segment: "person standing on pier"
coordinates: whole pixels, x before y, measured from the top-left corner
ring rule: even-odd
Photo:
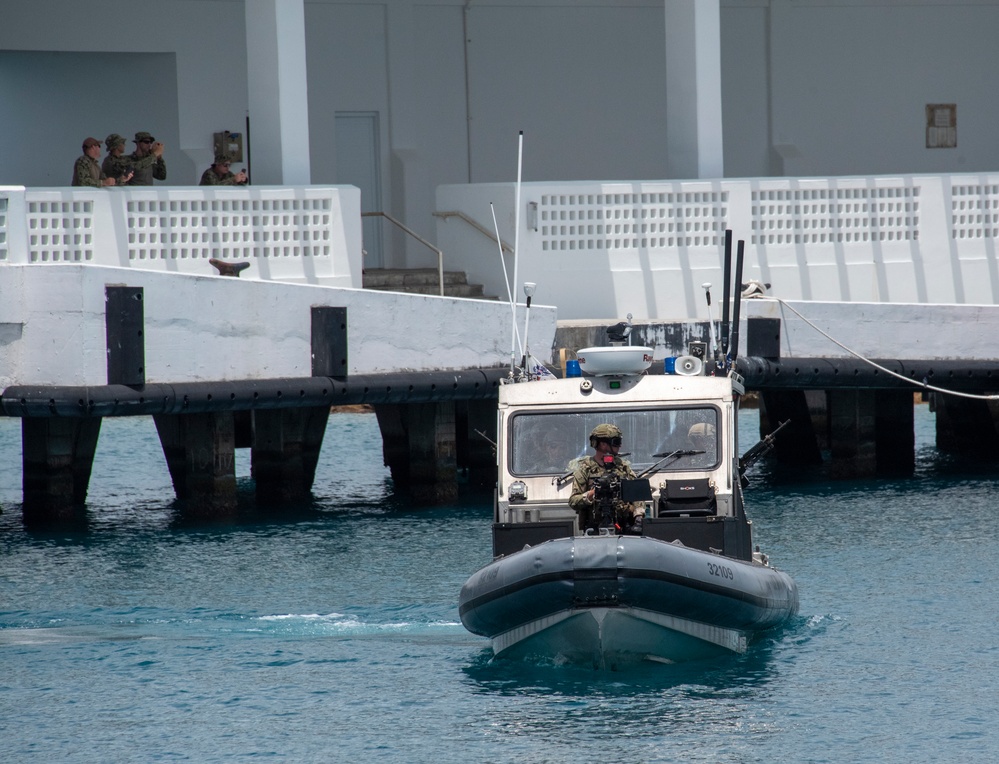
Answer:
[[[102,164],[102,170],[107,177],[115,179],[117,185],[125,185],[133,176],[130,158],[123,156],[125,147],[125,140],[120,134],[109,134],[104,141],[108,153]]]
[[[98,162],[101,152],[101,144],[96,138],[87,137],[82,144],[83,155],[76,160],[71,185],[75,187],[98,187],[115,186],[115,181],[113,177],[107,177],[101,168]]]
[[[167,174],[165,163],[163,157],[164,145],[158,141],[148,132],[136,132],[134,140],[137,148],[129,157],[134,175],[127,185],[134,186],[152,186],[154,179],[162,181],[166,180]]]

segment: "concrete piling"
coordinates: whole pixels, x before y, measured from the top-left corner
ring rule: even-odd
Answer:
[[[235,430],[233,413],[229,411],[204,413],[170,415],[164,414],[153,416],[177,497],[185,503],[185,509],[193,515],[226,515],[236,510],[235,451]]]
[[[101,418],[44,418],[24,417],[22,421],[22,468],[23,514],[26,522],[73,519],[85,502],[101,423]]]
[[[301,502],[309,498],[329,416],[329,406],[290,409],[253,411],[253,440],[251,452],[251,473],[255,481],[257,498],[266,502],[283,501]]]

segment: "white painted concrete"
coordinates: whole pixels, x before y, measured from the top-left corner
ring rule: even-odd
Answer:
[[[106,385],[105,285],[114,284],[144,288],[146,383],[167,383],[311,376],[311,306],[320,305],[348,308],[348,374],[491,367],[510,363],[510,305],[489,301],[395,294],[372,291],[160,272],[86,264],[26,265],[0,264],[0,390],[10,385]],[[530,313],[531,347],[548,349],[554,341],[555,309],[534,304]]]
[[[669,176],[679,178],[724,178],[721,83],[720,18],[719,0],[671,0],[665,3],[667,127],[666,133],[669,159]]]
[[[284,280],[332,286],[361,287],[362,263],[360,196],[356,187],[270,187],[257,186],[238,188],[217,187],[96,189],[0,187],[0,263],[81,263],[204,275],[216,274],[208,259],[252,264],[239,276],[243,280]]]
[[[522,190],[519,278],[538,283],[536,299],[559,307],[559,319],[621,319],[630,312],[636,319],[679,320],[708,317],[703,282],[715,284],[715,306],[721,296],[725,229],[746,242],[743,281],[755,280],[772,284],[771,293],[783,299],[856,303],[999,304],[999,174],[978,174],[676,181],[525,183]],[[484,284],[487,292],[506,294],[496,244],[456,217],[439,218],[437,239],[448,267],[467,271],[470,281]],[[514,242],[514,183],[443,186],[438,191],[438,210],[462,212],[492,231],[490,203],[495,207],[502,239]]]
[[[996,338],[999,334],[999,305],[937,305],[856,303],[846,309],[839,303],[787,301],[783,304],[777,300],[754,299],[744,302],[743,317],[777,318],[781,320],[781,358],[850,358],[858,354],[870,359],[945,360],[996,360],[999,354]],[[747,328],[744,324],[741,330],[741,352],[745,353]]]
[[[663,0],[435,0],[304,0],[311,181],[336,184],[335,112],[375,112],[380,114],[384,209],[432,241],[435,188],[443,184],[514,180],[517,131],[525,130],[525,181],[676,179],[667,150],[668,88]],[[991,73],[999,69],[999,0],[954,3],[947,0],[721,0],[719,14],[724,170],[728,177],[803,176],[977,172],[999,169],[999,101],[991,95]],[[167,139],[168,185],[194,184],[211,160],[213,134],[219,130],[243,131],[250,106],[245,7],[239,0],[160,0],[153,23],[143,22],[152,11],[128,0],[0,0],[0,102],[18,104],[5,112],[0,147],[0,184],[43,186],[65,183],[84,136],[147,130]],[[926,149],[924,105],[939,102],[958,104],[957,149]],[[423,248],[407,245],[406,265],[422,264]],[[255,162],[268,149],[251,129]],[[142,24],[142,34],[121,31]],[[116,70],[107,59],[121,56]]]
[[[278,185],[306,185],[311,182],[309,156],[308,88],[305,45],[305,17],[303,0],[245,0],[247,57],[248,61],[249,103],[253,143],[259,150],[254,153],[251,170],[252,183]]]

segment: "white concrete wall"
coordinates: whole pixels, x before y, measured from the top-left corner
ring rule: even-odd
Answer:
[[[322,305],[348,308],[348,374],[490,367],[509,364],[511,347],[511,307],[491,301],[448,298],[156,272],[92,265],[0,265],[0,390],[10,385],[106,385],[105,285],[110,284],[143,287],[146,383],[167,383],[311,376],[311,306]],[[532,305],[530,331],[539,348],[549,349],[555,337],[555,309]]]
[[[723,283],[724,230],[733,230],[733,264],[739,239],[745,241],[744,283],[753,279],[772,284],[772,293],[782,299],[845,302],[999,304],[999,174],[862,177],[758,179],[706,181],[524,183],[522,190],[519,280],[537,282],[536,300],[559,307],[559,319],[621,319],[631,312],[636,319],[678,320],[708,317],[703,283],[712,282],[717,306]],[[462,269],[493,294],[507,294],[497,244],[454,217],[439,220],[437,238],[449,268]],[[492,231],[491,202],[496,210],[501,239],[511,244],[515,241],[513,206],[515,183],[444,186],[438,190],[438,209],[463,212]],[[508,273],[513,273],[513,257],[506,257]]]
[[[251,264],[239,277],[245,280],[280,280],[359,288],[362,282],[360,197],[357,188],[324,186],[218,187],[95,189],[0,187],[0,263],[39,264],[69,262],[205,275],[217,273],[208,259]]]
[[[781,320],[781,358],[854,358],[858,354],[869,359],[947,360],[994,361],[997,355],[996,338],[999,334],[999,305],[937,305],[856,303],[847,310],[839,303],[784,301],[754,299],[744,301],[743,318],[776,318]],[[745,353],[747,328],[744,323],[741,330],[741,354]]]
[[[380,114],[383,207],[426,238],[434,237],[433,196],[437,185],[515,179],[517,131],[525,130],[524,180],[668,179],[665,126],[665,44],[663,0],[524,0],[305,0],[312,181],[338,184],[333,128],[336,111],[370,111]],[[999,123],[999,100],[992,98],[988,80],[999,67],[999,48],[992,39],[999,26],[999,0],[954,3],[943,0],[721,0],[722,87],[726,174],[730,177],[975,172],[999,169],[999,145],[992,126]],[[147,130],[167,137],[168,185],[195,183],[211,158],[213,132],[245,130],[248,102],[244,12],[241,0],[162,0],[149,9],[124,0],[0,0],[0,183],[34,186],[65,182],[84,136]],[[925,149],[924,107],[940,101],[958,105],[958,148]],[[57,77],[32,72],[30,95],[20,88],[27,53],[45,56],[48,50],[68,56]],[[422,246],[408,243],[412,264],[426,264]],[[117,72],[106,61],[124,56]]]

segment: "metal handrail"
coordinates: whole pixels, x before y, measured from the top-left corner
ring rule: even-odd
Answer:
[[[433,216],[442,218],[446,220],[451,217],[456,217],[464,221],[498,245],[504,250],[512,254],[514,253],[514,249],[510,245],[498,238],[495,234],[473,219],[461,211],[434,211]]]
[[[414,238],[437,254],[437,266],[439,282],[439,290],[440,296],[444,296],[443,252],[402,223],[387,213],[383,212],[362,212],[361,217],[372,217],[379,216],[383,217],[406,233]]]

